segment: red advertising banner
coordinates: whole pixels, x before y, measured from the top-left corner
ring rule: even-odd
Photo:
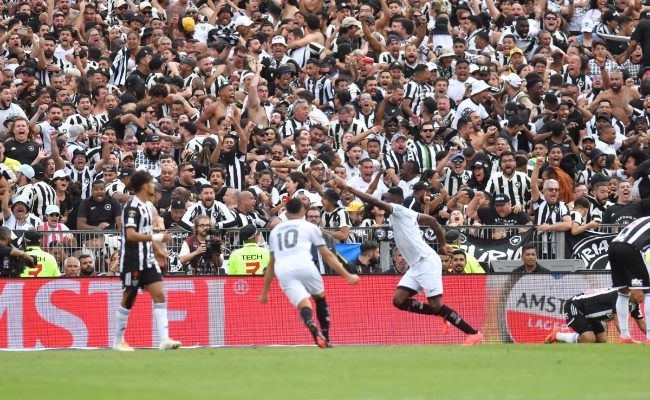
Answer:
[[[304,345],[313,343],[297,312],[274,282],[267,304],[259,304],[258,299],[263,283],[263,277],[215,277],[211,278],[166,278],[164,282],[167,299],[170,336],[188,346]],[[83,279],[0,279],[0,348],[9,349],[109,347],[112,343],[115,326],[115,313],[122,296],[119,279],[106,278]],[[566,300],[581,291],[608,286],[609,274],[587,275],[501,275],[443,276],[443,302],[454,309],[473,326],[483,331],[486,343],[540,343],[555,325],[563,325],[562,306]],[[334,344],[460,344],[465,336],[453,327],[447,336],[442,335],[442,325],[437,317],[419,315],[398,310],[392,306],[392,298],[400,276],[362,276],[359,285],[350,286],[340,277],[328,276],[324,278],[327,298],[331,313],[331,339]],[[159,341],[150,296],[146,293],[140,293],[129,318],[126,339],[132,347],[156,347]],[[643,335],[634,327],[635,338]],[[426,301],[423,295],[418,300]]]

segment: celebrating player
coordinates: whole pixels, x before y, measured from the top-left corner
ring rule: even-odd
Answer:
[[[647,263],[644,252],[650,244],[650,217],[646,216],[638,219],[626,226],[611,242],[608,251],[611,269],[612,283],[613,288],[618,289],[618,297],[616,303],[616,311],[620,332],[621,342],[629,340],[630,336],[628,327],[630,295],[631,289],[640,289],[645,293],[644,314],[648,315],[650,311],[650,278]],[[646,343],[650,343],[650,335],[646,330]]]
[[[277,276],[280,286],[290,301],[300,312],[301,319],[311,332],[317,345],[322,348],[333,347],[329,341],[329,310],[325,298],[324,287],[321,275],[313,263],[304,261],[312,259],[311,246],[317,247],[323,261],[353,285],[360,281],[358,276],[347,272],[337,259],[335,255],[328,250],[320,231],[317,226],[303,220],[305,211],[302,201],[298,198],[287,201],[286,206],[286,213],[288,220],[276,226],[269,235],[270,261],[265,273],[264,288],[259,300],[263,304],[268,303],[268,291],[274,276]],[[309,300],[310,296],[314,298],[316,305],[316,310],[321,329],[320,331],[314,322],[311,304]]]
[[[607,336],[602,321],[611,321],[616,313],[616,306],[618,291],[612,288],[599,289],[587,291],[573,297],[564,304],[564,311],[567,325],[576,332],[570,332],[567,328],[563,330],[557,326],[546,338],[545,343],[565,342],[570,343],[607,343]],[[643,293],[639,290],[635,290],[631,293],[633,298],[630,304],[630,311],[641,331],[646,332],[646,324],[640,309],[639,303],[643,301]],[[620,343],[639,343],[632,339],[620,339]],[[615,325],[620,332],[619,321],[615,319]]]
[[[442,264],[439,256],[422,238],[419,225],[431,227],[435,233],[441,249],[448,255],[452,253],[452,247],[445,243],[444,233],[434,218],[426,214],[418,213],[401,206],[404,199],[402,189],[398,187],[393,187],[384,194],[384,198],[388,203],[378,200],[371,195],[352,188],[339,176],[334,177],[338,186],[349,191],[363,201],[371,206],[378,207],[386,212],[386,217],[390,216],[390,224],[393,229],[396,244],[410,267],[398,284],[393,300],[394,306],[401,310],[422,314],[440,316],[468,335],[463,345],[471,346],[480,343],[482,339],[482,334],[473,328],[452,309],[442,303]],[[424,290],[429,305],[410,298]]]
[[[151,208],[147,203],[148,199],[154,195],[154,186],[153,179],[150,173],[146,171],[138,171],[132,175],[130,180],[135,196],[124,204],[122,216],[122,248],[120,260],[120,275],[122,283],[123,296],[121,305],[118,309],[114,344],[112,349],[120,351],[134,351],[125,341],[124,337],[130,311],[134,303],[139,287],[149,292],[153,300],[153,312],[157,321],[160,338],[160,350],[178,349],[182,343],[170,339],[168,335],[168,327],[167,308],[163,289],[162,276],[156,257],[167,258],[166,252],[159,249],[156,243],[166,242],[171,238],[167,232],[153,234],[153,219]]]

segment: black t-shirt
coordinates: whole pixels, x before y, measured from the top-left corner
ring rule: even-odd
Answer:
[[[636,180],[642,179],[639,183],[639,192],[641,198],[646,198],[650,197],[650,160],[646,160],[640,164],[632,174],[631,176]]]
[[[85,218],[87,219],[86,223],[91,226],[97,226],[104,222],[108,223],[110,225],[105,229],[116,229],[116,218],[121,216],[122,207],[119,201],[112,197],[107,195],[101,203],[96,202],[93,197],[91,197],[82,202],[79,207],[78,218]]]
[[[122,105],[130,103],[137,103],[138,101],[136,96],[130,91],[128,91],[122,95],[120,99],[120,102]]]
[[[162,188],[162,195],[160,199],[158,200],[157,207],[159,209],[163,209],[167,210],[170,206],[172,201],[171,196],[174,188],[168,189],[166,189]]]
[[[224,185],[218,193],[215,189],[215,201],[218,201],[223,203],[223,199],[228,189],[229,188]]]
[[[639,218],[650,215],[650,199],[643,199],[643,200],[632,202],[624,205],[622,204],[616,204],[607,208],[603,214],[602,221],[603,224],[622,224],[626,225],[634,221]]]
[[[531,222],[530,216],[526,212],[522,211],[518,213],[511,212],[503,218],[497,213],[495,205],[488,207],[482,207],[477,209],[477,215],[482,224],[489,225],[493,225],[497,222],[501,222],[505,225],[525,225]]]
[[[419,213],[423,213],[422,208],[420,204],[413,196],[409,196],[404,200],[402,205],[407,208]]]
[[[5,150],[4,154],[5,156],[16,160],[23,164],[31,165],[34,160],[38,157],[39,151],[42,145],[34,141],[28,141],[21,143],[15,140],[8,140],[5,144]]]
[[[386,105],[383,117],[384,120],[388,118],[389,117],[404,117],[404,115],[402,110],[401,105],[398,105],[394,104],[389,100]]]
[[[379,274],[382,272],[380,267],[378,264],[372,265],[367,266],[361,263],[361,262],[358,258],[348,263],[348,272],[355,274]]]
[[[638,24],[633,32],[631,36],[631,41],[636,41],[642,48],[643,54],[640,61],[641,65],[646,66],[650,66],[650,20],[641,20]]]
[[[177,222],[172,219],[171,214],[171,210],[166,212],[159,215],[163,219],[165,227],[165,229],[178,229],[179,227]]]
[[[537,264],[536,269],[529,273],[550,273],[551,271]],[[513,270],[512,273],[526,273],[524,264],[521,266]]]
[[[200,184],[198,183],[196,183],[193,185],[186,186],[181,184],[180,181],[176,181],[175,183],[175,187],[182,187],[186,189],[190,192],[198,195],[200,192]]]

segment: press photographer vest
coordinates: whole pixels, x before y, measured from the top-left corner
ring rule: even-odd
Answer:
[[[216,271],[212,269],[210,270],[204,270],[201,266],[201,262],[204,255],[200,255],[193,258],[190,262],[185,264],[185,266],[191,266],[191,272],[189,269],[187,270],[188,274],[197,275],[212,275],[216,274]],[[195,252],[203,243],[199,241],[198,237],[196,235],[192,235],[185,240],[189,248],[191,253]],[[216,256],[217,255],[213,254],[212,259],[212,263],[216,265]]]

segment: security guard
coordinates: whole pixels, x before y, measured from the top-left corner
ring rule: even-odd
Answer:
[[[48,253],[40,249],[40,243],[42,239],[42,235],[41,232],[34,230],[29,230],[25,232],[24,237],[27,249],[27,254],[30,256],[36,256],[38,263],[33,267],[27,267],[21,275],[21,277],[57,277],[61,275],[55,257]]]
[[[255,225],[250,224],[243,227],[240,231],[240,238],[245,246],[233,252],[232,252],[228,261],[227,269],[228,275],[259,275],[263,274],[264,270],[270,261],[270,251],[257,245],[258,233]]]

